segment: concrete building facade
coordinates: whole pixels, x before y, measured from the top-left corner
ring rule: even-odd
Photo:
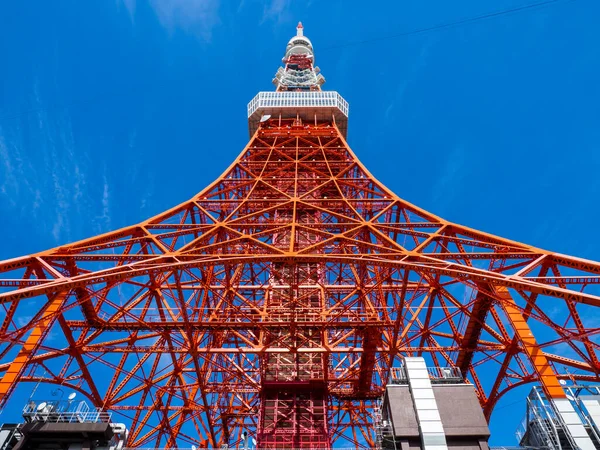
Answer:
[[[455,368],[427,368],[423,358],[406,358],[404,366],[396,372],[386,390],[381,413],[381,445],[383,449],[404,450],[488,450],[489,429],[473,386],[465,383]]]

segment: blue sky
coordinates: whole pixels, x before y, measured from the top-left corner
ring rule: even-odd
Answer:
[[[324,88],[338,91],[350,102],[349,144],[376,177],[402,197],[449,220],[541,247],[592,259],[600,259],[600,243],[596,237],[600,184],[600,50],[600,3],[592,0],[563,0],[544,7],[412,35],[372,40],[531,3],[524,0],[471,1],[451,2],[439,0],[381,2],[376,8],[363,1],[150,0],[62,1],[3,2],[0,12],[0,218],[0,259],[34,252],[137,222],[189,198],[219,175],[247,142],[246,104],[259,90],[272,90],[271,81],[298,20],[302,20],[315,47],[316,61],[328,81]],[[492,419],[493,444],[509,444],[524,407],[515,394],[502,400]]]

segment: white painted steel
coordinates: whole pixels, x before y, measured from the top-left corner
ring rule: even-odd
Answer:
[[[600,399],[598,399],[598,396],[581,396],[580,398],[587,412],[587,415],[592,423],[596,430],[600,430]]]
[[[258,109],[267,108],[329,108],[333,107],[338,109],[348,118],[349,108],[348,102],[336,91],[267,91],[265,92],[260,92],[248,103],[248,117],[250,118]]]
[[[554,399],[552,400],[557,411],[565,425],[568,431],[578,447],[582,450],[596,450],[596,449],[583,424],[580,417],[574,408],[569,399],[566,398],[562,399]]]
[[[448,450],[445,434],[427,368],[424,358],[418,357],[405,357],[404,364],[412,397],[414,401],[417,418],[420,429],[422,442],[424,450]]]

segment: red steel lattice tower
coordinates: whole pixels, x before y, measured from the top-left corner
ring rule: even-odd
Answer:
[[[550,252],[448,222],[403,200],[377,181],[353,154],[346,141],[348,105],[338,93],[320,90],[324,80],[315,66],[312,45],[299,25],[274,80],[276,92],[261,92],[248,104],[250,142],[222,176],[192,199],[139,224],[68,245],[0,263],[0,403],[5,406],[19,382],[52,383],[84,393],[94,405],[113,411],[131,428],[130,446],[236,446],[250,434],[261,448],[374,447],[373,411],[393,368],[401,364],[402,356],[424,356],[432,366],[455,366],[474,385],[487,418],[502,395],[517,386],[536,381],[557,402],[565,397],[560,380],[599,381],[597,309],[600,305],[600,263]]]

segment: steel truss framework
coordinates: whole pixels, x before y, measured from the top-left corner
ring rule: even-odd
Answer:
[[[402,200],[373,177],[355,156],[333,123],[304,124],[297,120],[264,121],[240,155],[218,180],[190,200],[137,225],[44,252],[0,263],[0,401],[5,404],[18,383],[40,381],[57,384],[85,393],[93,403],[121,415],[131,429],[130,446],[238,445],[245,429],[257,434],[260,446],[374,447],[372,412],[393,367],[400,365],[402,355],[423,355],[435,366],[457,366],[474,386],[488,418],[501,395],[521,384],[539,381],[549,397],[564,397],[560,377],[598,381],[599,365],[597,351],[600,263],[553,253],[451,223]],[[296,438],[283,438],[278,429]],[[32,319],[26,324],[20,318],[33,315]]]

